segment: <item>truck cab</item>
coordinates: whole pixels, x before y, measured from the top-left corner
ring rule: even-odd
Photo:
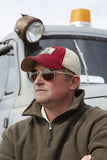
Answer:
[[[23,72],[20,68],[21,62],[24,57],[29,56],[34,56],[38,55],[41,51],[47,47],[54,46],[62,46],[70,49],[74,51],[79,56],[81,63],[82,68],[81,69],[81,73],[80,77],[81,81],[80,88],[85,89],[85,102],[90,105],[94,106],[98,106],[104,110],[107,110],[107,70],[106,72],[107,66],[107,30],[99,29],[92,27],[89,20],[90,18],[86,18],[86,22],[83,18],[90,14],[90,11],[85,9],[79,9],[79,16],[82,15],[82,22],[77,16],[77,11],[74,9],[72,14],[76,15],[77,19],[73,18],[71,25],[44,25],[40,19],[26,15],[23,15],[17,22],[15,27],[15,31],[2,39],[0,43],[0,141],[1,139],[1,135],[4,130],[15,123],[23,119],[28,118],[21,115],[24,110],[31,102],[34,98],[33,87],[32,83],[29,78],[29,73]]]

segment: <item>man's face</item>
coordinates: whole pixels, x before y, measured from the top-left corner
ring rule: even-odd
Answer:
[[[36,69],[39,73],[36,79],[33,83],[34,88],[34,92],[36,100],[36,101],[42,105],[45,105],[53,103],[59,104],[64,103],[62,102],[71,98],[71,81],[69,81],[66,79],[64,74],[56,73],[55,74],[55,78],[50,81],[48,81],[44,80],[40,72],[44,69],[47,68],[40,64],[37,64],[35,68],[34,69],[35,71]]]

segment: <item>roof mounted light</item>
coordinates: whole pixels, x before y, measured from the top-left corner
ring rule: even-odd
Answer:
[[[91,26],[90,22],[91,24],[90,11],[87,9],[74,9],[73,11],[72,9],[70,22],[72,25],[81,26],[86,25],[87,26]]]
[[[40,19],[26,15],[22,15],[22,16],[16,23],[16,25],[14,29],[15,31],[22,40],[26,43],[35,43],[41,39],[44,31],[44,27],[42,21]]]

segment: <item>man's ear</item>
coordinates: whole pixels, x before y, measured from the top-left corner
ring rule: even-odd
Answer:
[[[70,85],[70,89],[73,90],[77,89],[79,87],[80,83],[80,77],[78,75],[74,75],[71,80]]]

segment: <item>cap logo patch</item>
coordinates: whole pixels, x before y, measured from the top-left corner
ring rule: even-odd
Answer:
[[[50,54],[50,55],[57,49],[55,48],[49,47],[47,48],[40,53],[41,54]]]

